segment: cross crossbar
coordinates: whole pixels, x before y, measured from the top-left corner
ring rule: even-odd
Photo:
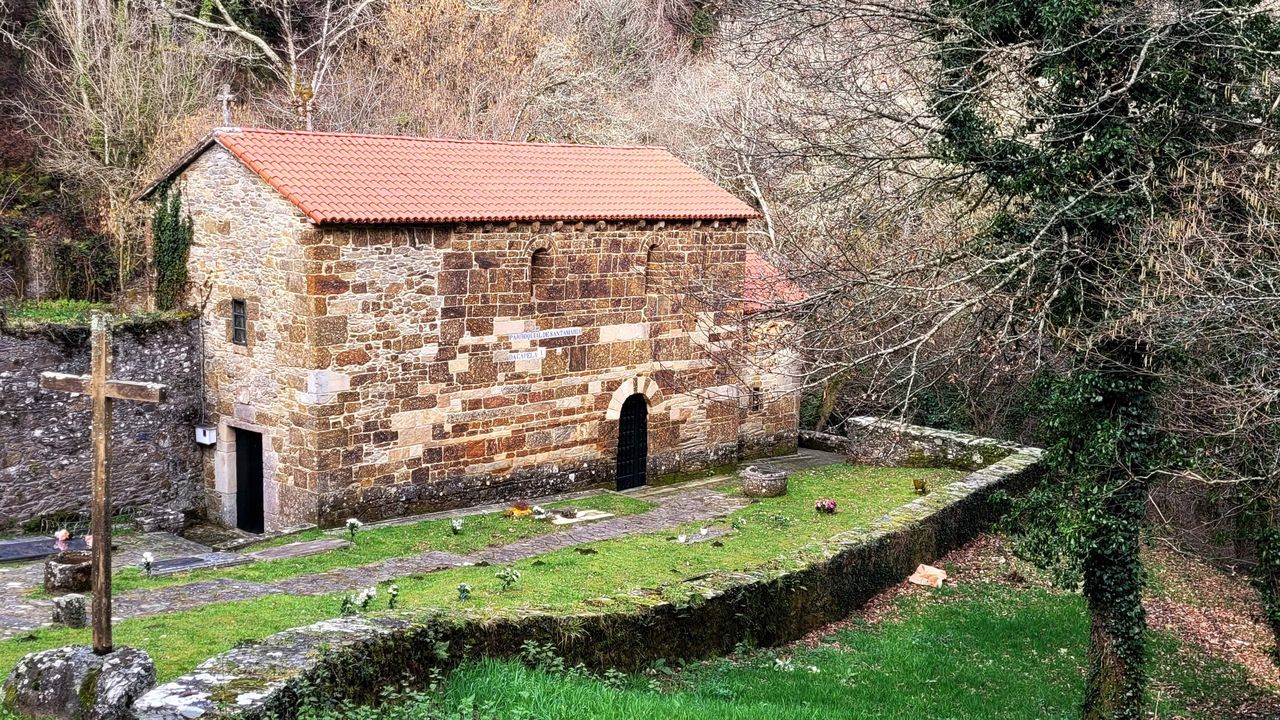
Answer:
[[[110,398],[133,401],[157,403],[165,400],[166,386],[159,383],[113,380],[107,379],[104,385],[105,395]],[[41,374],[40,385],[42,389],[90,395],[92,391],[90,384],[92,380],[91,376],[52,372],[45,372]]]

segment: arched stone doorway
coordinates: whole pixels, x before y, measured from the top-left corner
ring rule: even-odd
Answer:
[[[647,480],[648,441],[648,401],[645,395],[637,393],[631,395],[624,401],[620,410],[616,468],[616,486],[619,491],[644,486]]]

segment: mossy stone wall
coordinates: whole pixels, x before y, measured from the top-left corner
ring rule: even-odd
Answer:
[[[679,595],[689,602],[662,602],[649,608],[567,614],[526,613],[487,619],[474,611],[387,614],[339,619],[290,630],[213,658],[188,675],[152,691],[137,704],[139,720],[175,720],[198,712],[211,717],[293,717],[302,691],[337,700],[371,701],[382,688],[401,681],[424,682],[433,670],[446,670],[469,658],[515,656],[526,641],[552,643],[570,663],[581,662],[592,668],[638,669],[659,658],[692,660],[726,653],[744,639],[763,645],[783,644],[850,613],[886,587],[902,581],[920,563],[932,561],[973,538],[993,521],[1000,510],[992,498],[997,488],[1015,490],[1038,471],[1039,450],[1024,449],[890,513],[869,527],[834,536],[816,550],[752,574],[723,573],[682,581]]]

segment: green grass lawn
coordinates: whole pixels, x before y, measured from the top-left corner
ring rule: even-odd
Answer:
[[[62,299],[18,302],[6,305],[5,309],[9,322],[16,326],[53,325],[67,325],[72,326],[87,325],[91,312],[96,310],[109,311],[110,305],[80,300]]]
[[[714,543],[679,544],[670,539],[680,532],[696,533],[697,524],[670,532],[628,537],[592,544],[595,554],[578,554],[572,547],[515,564],[524,576],[512,589],[502,592],[493,567],[464,567],[399,580],[401,608],[447,608],[483,617],[500,615],[512,609],[543,609],[551,612],[580,610],[588,599],[621,610],[663,597],[663,590],[683,578],[718,570],[755,570],[793,564],[806,548],[843,530],[859,527],[914,498],[912,478],[929,476],[936,487],[963,474],[949,471],[832,465],[792,475],[789,495],[756,502],[734,513],[723,524],[737,527]],[[338,616],[341,594],[310,597],[271,596],[257,600],[216,604],[196,610],[122,621],[115,628],[117,643],[142,648],[154,657],[161,682],[191,670],[199,661],[232,647],[237,641],[256,640],[284,629]],[[0,672],[6,672],[25,653],[66,644],[88,642],[87,630],[44,629],[18,639],[0,642]],[[837,499],[841,511],[835,515],[818,515],[812,505],[821,496]],[[456,587],[464,581],[473,587],[472,600],[459,602]],[[385,608],[385,592],[377,601]],[[523,520],[502,520],[516,526]]]
[[[29,328],[45,326],[78,327],[87,327],[94,310],[113,314],[113,323],[135,325],[166,321],[191,317],[190,311],[163,311],[119,313],[110,304],[68,299],[34,300],[6,303],[4,308],[8,323],[14,328]]]
[[[207,570],[149,579],[136,567],[124,568],[115,574],[115,592],[176,585],[214,578],[226,578],[258,582],[267,582],[418,554],[432,550],[464,555],[483,549],[553,532],[563,528],[529,518],[509,519],[495,512],[465,517],[462,533],[454,535],[448,519],[429,520],[415,523],[366,528],[358,532],[353,546],[312,556],[261,562],[219,570]],[[596,509],[622,516],[641,513],[653,508],[653,503],[612,492],[597,495],[572,501],[549,503],[547,507],[571,506],[583,509]],[[348,537],[345,533],[334,535],[318,529],[281,538],[256,546],[252,550],[296,542],[336,537]]]
[[[412,695],[407,704],[379,709],[358,708],[338,713],[316,713],[323,719],[378,717],[393,720],[465,717],[554,720],[708,720],[823,720],[830,718],[889,720],[1066,720],[1076,718],[1083,685],[1087,620],[1079,595],[990,584],[979,584],[935,593],[930,600],[904,603],[901,619],[872,626],[860,624],[825,637],[815,648],[753,651],[680,669],[634,676],[595,677],[530,668],[517,662],[482,661],[464,666],[449,677],[443,695]],[[1189,662],[1173,637],[1158,633],[1152,636],[1153,717],[1219,718],[1217,707],[1238,706],[1258,696],[1239,668],[1216,661]]]

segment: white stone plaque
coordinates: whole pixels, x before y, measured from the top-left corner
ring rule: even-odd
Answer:
[[[582,328],[573,327],[571,328],[564,328],[515,333],[510,335],[509,339],[513,341],[542,340],[542,339],[579,336],[582,332]]]
[[[545,357],[546,352],[546,348],[538,348],[531,351],[513,353],[509,353],[501,360],[508,361],[540,360]]]

